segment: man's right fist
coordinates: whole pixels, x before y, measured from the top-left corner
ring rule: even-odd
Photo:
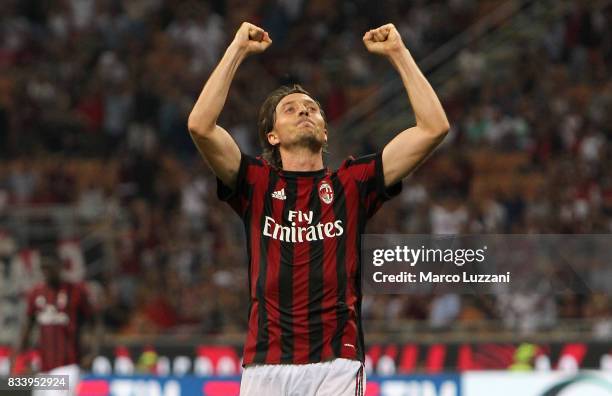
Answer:
[[[234,40],[234,44],[238,45],[241,49],[245,50],[247,54],[262,52],[268,48],[272,42],[267,32],[259,27],[244,21],[236,33]]]

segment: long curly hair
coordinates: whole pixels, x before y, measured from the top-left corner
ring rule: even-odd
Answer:
[[[282,162],[278,146],[270,144],[267,138],[267,134],[274,128],[276,116],[276,108],[279,102],[287,95],[295,93],[301,93],[307,95],[315,101],[319,107],[324,121],[326,119],[321,105],[311,94],[298,84],[291,86],[282,86],[273,91],[264,101],[259,111],[258,122],[258,132],[260,143],[262,147],[262,157],[273,166],[282,170]]]

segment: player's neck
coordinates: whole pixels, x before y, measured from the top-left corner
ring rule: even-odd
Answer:
[[[47,281],[46,283],[49,288],[57,290],[58,289],[60,289],[61,285],[61,280],[56,280],[58,281]]]
[[[310,150],[306,148],[297,148],[288,152],[286,152],[281,150],[282,169],[286,171],[316,171],[324,168],[323,164],[322,153],[320,152],[314,153]]]

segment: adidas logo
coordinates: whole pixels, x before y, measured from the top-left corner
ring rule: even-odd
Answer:
[[[275,191],[272,193],[271,194],[272,198],[278,199],[281,200],[286,200],[287,196],[285,194],[284,188],[280,189],[282,190]]]

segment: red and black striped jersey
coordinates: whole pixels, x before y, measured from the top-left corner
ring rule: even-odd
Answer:
[[[243,220],[246,232],[249,284],[248,334],[245,342],[243,363],[296,364],[319,362],[337,357],[364,360],[364,344],[361,324],[360,245],[366,222],[386,200],[400,192],[401,182],[385,189],[382,165],[382,157],[379,153],[357,159],[347,159],[337,171],[324,170],[301,172],[280,170],[272,167],[263,159],[242,154],[235,190],[230,189],[218,179],[218,195],[221,200],[227,201]]]
[[[62,282],[57,290],[43,283],[37,286],[28,294],[27,311],[28,318],[33,317],[39,328],[40,332],[38,348],[40,352],[42,362],[41,371],[46,372],[54,368],[72,364],[78,364],[80,359],[79,334],[82,323],[92,312],[86,290],[82,285]]]

